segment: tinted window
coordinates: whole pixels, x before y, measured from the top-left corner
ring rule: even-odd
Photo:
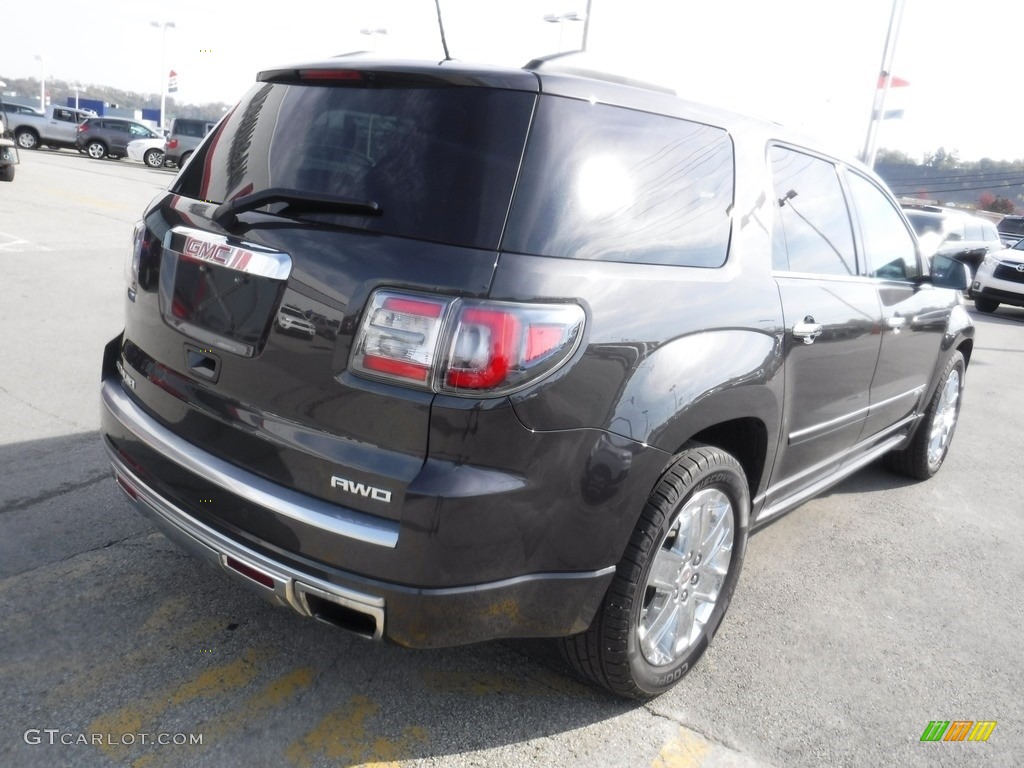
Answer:
[[[916,232],[919,236],[929,233],[933,233],[941,235],[943,232],[943,221],[941,215],[909,210],[905,212],[909,220]]]
[[[865,178],[851,173],[848,177],[853,204],[857,212],[864,252],[864,258],[869,276],[890,279],[905,279],[919,274],[914,235],[904,223],[896,206],[879,188]]]
[[[172,134],[197,138],[202,138],[208,130],[210,123],[203,121],[199,121],[179,119],[175,121]]]
[[[1018,235],[1024,234],[1024,218],[1020,217],[1006,217],[998,225],[998,231],[1009,234]]]
[[[957,216],[953,217],[946,217],[944,226],[946,239],[950,241],[963,241],[966,237],[965,222],[961,217]]]
[[[496,248],[509,205],[535,96],[531,93],[476,87],[423,87],[299,86],[280,84],[257,84],[204,145],[172,189],[189,197],[218,201],[274,187],[377,203],[382,212],[378,217],[347,213],[309,212],[302,216],[392,234],[471,246]]]
[[[688,121],[566,98],[544,97],[540,101],[504,247],[511,251],[555,257],[712,267],[721,265],[727,256],[733,189],[733,156],[731,140],[725,130]]]
[[[776,208],[776,227],[782,230],[784,239],[774,238],[775,247],[785,246],[785,254],[773,254],[773,265],[778,269],[787,266],[791,271],[837,275],[853,275],[857,273],[850,217],[835,166],[830,162],[782,147],[772,147],[770,153]]]

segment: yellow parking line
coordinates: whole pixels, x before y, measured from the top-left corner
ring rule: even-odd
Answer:
[[[101,745],[100,749],[109,757],[116,760],[123,760],[131,750],[133,746],[116,743],[121,735],[161,730],[157,728],[143,728],[171,707],[182,705],[202,696],[211,695],[222,695],[229,691],[245,686],[256,677],[260,654],[254,650],[248,650],[243,657],[227,664],[204,670],[196,678],[169,690],[155,693],[144,702],[133,704],[100,716],[91,723],[87,729],[88,733],[110,734],[114,737],[103,741],[115,742]]]
[[[652,768],[701,768],[712,748],[711,743],[696,733],[684,728],[679,728],[676,736],[665,744],[659,754],[651,764]]]
[[[250,725],[258,725],[258,719],[270,711],[287,703],[311,686],[315,676],[314,670],[309,667],[300,667],[273,680],[261,690],[236,707],[220,717],[202,725],[203,745],[189,745],[187,755],[192,760],[200,752],[214,745],[224,743],[228,737]],[[178,766],[182,764],[181,754],[169,749],[144,755],[132,763],[133,768],[157,768],[161,766]]]
[[[316,727],[288,747],[284,755],[292,765],[308,768],[320,754],[340,765],[372,766],[376,768],[394,768],[403,756],[410,757],[419,746],[429,741],[429,735],[425,728],[414,726],[404,728],[401,735],[396,739],[373,735],[369,732],[368,723],[379,711],[379,706],[365,696],[355,695],[343,706],[326,715]]]

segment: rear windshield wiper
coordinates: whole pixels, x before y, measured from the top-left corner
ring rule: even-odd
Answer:
[[[286,203],[286,211],[298,210],[310,212],[337,212],[376,216],[382,215],[382,209],[376,201],[368,200],[357,200],[327,195],[317,195],[286,188],[269,188],[264,190],[224,202],[217,207],[212,216],[213,220],[224,227],[230,227],[237,223],[237,214],[256,209],[268,204],[281,202]]]

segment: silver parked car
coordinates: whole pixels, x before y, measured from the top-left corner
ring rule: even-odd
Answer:
[[[1024,240],[1019,240],[1013,247],[986,256],[980,266],[972,284],[972,293],[976,308],[980,311],[988,313],[995,312],[1001,303],[1024,308]]]

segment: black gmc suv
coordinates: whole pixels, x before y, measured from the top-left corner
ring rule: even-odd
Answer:
[[[559,637],[577,671],[621,696],[648,697],[669,689],[702,655],[724,616],[738,578],[750,531],[882,456],[898,470],[925,480],[943,464],[957,420],[974,331],[959,291],[967,287],[966,268],[940,256],[928,268],[905,216],[876,175],[800,142],[777,126],[695,105],[654,89],[542,59],[518,69],[344,58],[268,71],[204,141],[191,162],[137,224],[129,260],[125,330],[104,350],[102,391],[103,434],[117,483],[168,536],[277,603],[357,633],[419,648],[518,636]],[[314,330],[302,337],[275,321],[285,306]]]

